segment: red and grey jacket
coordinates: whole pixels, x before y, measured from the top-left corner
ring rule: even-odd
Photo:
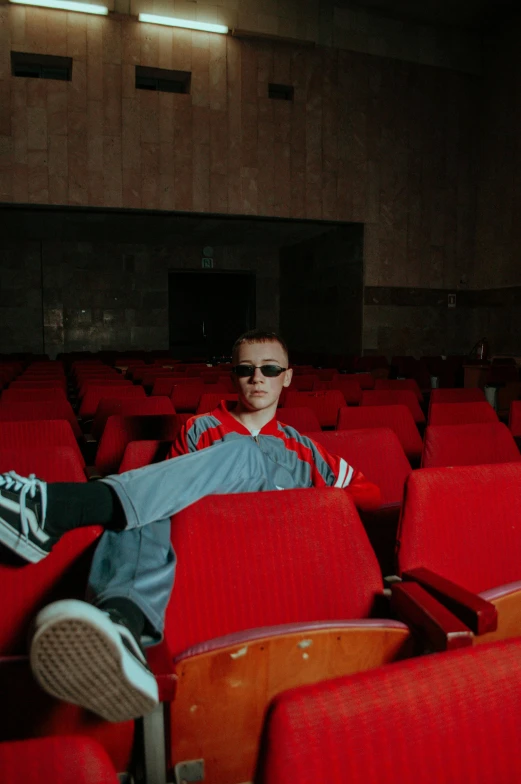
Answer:
[[[265,425],[254,438],[262,450],[269,458],[289,471],[294,478],[296,487],[328,487],[347,488],[356,505],[365,510],[376,509],[381,503],[381,495],[378,487],[367,480],[363,474],[352,467],[341,457],[329,454],[324,448],[308,437],[301,435],[297,430],[278,421],[274,418]],[[170,457],[174,457],[206,448],[220,442],[227,435],[233,433],[253,438],[251,432],[231,415],[228,406],[235,406],[225,401],[221,401],[220,405],[211,412],[190,418],[183,426],[171,450]]]

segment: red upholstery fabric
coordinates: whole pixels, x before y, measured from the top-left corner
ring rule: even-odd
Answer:
[[[80,418],[92,418],[96,411],[99,401],[103,398],[111,397],[128,398],[132,397],[136,398],[140,397],[143,398],[146,396],[144,388],[140,386],[117,384],[119,385],[90,385],[87,390],[80,404],[79,415]]]
[[[154,415],[125,417],[118,415],[112,415],[108,419],[99,444],[95,460],[96,467],[102,475],[106,475],[118,472],[127,444],[132,441],[147,440],[173,441],[179,431],[180,423],[175,415]]]
[[[315,388],[315,384],[319,377],[315,374],[300,374],[294,376],[292,382],[292,388],[297,391],[311,391]]]
[[[375,380],[371,373],[357,373],[353,374],[339,374],[332,379],[336,381],[337,379],[344,380],[356,381],[362,390],[367,389],[374,389],[375,385]]]
[[[509,427],[514,437],[521,437],[521,401],[512,401],[510,409],[509,422]]]
[[[156,377],[153,383],[151,393],[152,396],[170,396],[176,383],[178,376],[172,375]]]
[[[277,419],[287,425],[291,426],[301,433],[307,431],[320,431],[321,429],[319,420],[313,409],[306,407],[295,407],[293,408],[278,408],[276,415]]]
[[[390,428],[375,428],[374,429],[325,432],[309,432],[305,434],[325,447],[328,452],[341,456],[356,469],[361,471],[369,481],[373,482],[380,488],[383,505],[401,504],[406,480],[412,469],[396,434]]]
[[[496,413],[492,407],[488,402],[477,402],[464,403],[431,404],[429,412],[429,425],[460,425],[478,423],[498,423],[498,418]]]
[[[3,449],[0,442],[0,474],[12,470],[23,476],[27,476],[32,473],[39,478],[49,482],[85,482],[86,478],[84,470],[84,465],[78,458],[77,452],[70,447],[66,446],[48,447],[36,447],[28,449],[19,449],[13,448]]]
[[[496,422],[483,424],[430,426],[426,428],[422,457],[422,466],[426,468],[433,467],[463,465],[475,465],[521,461],[521,455],[511,433],[504,424]]]
[[[388,406],[376,406],[346,407],[340,410],[339,415],[337,430],[346,430],[387,427],[392,429],[398,438],[408,459],[416,461],[420,459],[422,448],[422,441],[410,411],[405,405],[390,405]]]
[[[400,571],[421,566],[427,567],[475,592],[479,592],[521,579],[521,492],[521,463],[505,463],[501,464],[464,467],[422,469],[411,474],[407,481],[399,535],[398,563]]]
[[[287,623],[320,620],[363,618],[371,613],[375,596],[381,593],[382,585],[379,567],[353,503],[345,491],[328,488],[211,496],[196,503],[173,518],[172,542],[178,557],[176,580],[167,612],[165,635],[174,656],[195,644],[241,630]]]
[[[133,387],[132,381],[124,378],[119,374],[105,378],[92,378],[83,381],[79,389],[78,395],[80,399],[84,398],[88,390],[92,386],[100,387],[99,386]]]
[[[437,784],[448,781],[452,784],[512,784],[521,780],[521,756],[518,752],[519,725],[521,721],[521,640],[516,639],[401,662],[350,676],[292,690],[278,696],[273,702],[265,731],[264,764],[255,784],[314,784],[326,781],[330,784]]]
[[[171,400],[175,408],[176,412],[190,412],[195,413],[199,403],[203,390],[204,384],[200,378],[191,380],[191,383],[181,384],[174,386],[171,396]]]
[[[59,736],[0,743],[0,765],[2,784],[41,784],[48,781],[54,784],[118,784],[117,774],[104,748],[98,743],[89,738],[74,736]]]
[[[346,404],[351,405],[359,405],[362,398],[362,390],[356,376],[347,376],[337,375],[330,383],[330,388],[340,390],[344,396]]]
[[[136,469],[166,459],[171,448],[172,441],[150,440],[141,440],[139,441],[130,441],[126,446],[118,471],[118,473],[123,473],[127,471]]]
[[[235,393],[209,392],[211,393],[203,393],[201,396],[198,404],[196,413],[201,414],[209,412],[216,408],[219,404],[221,400],[237,401],[238,395]]]
[[[53,388],[42,388],[38,389],[30,388],[10,388],[2,390],[1,403],[8,402],[41,401],[46,400],[54,400],[56,399],[67,400],[66,395],[63,389]]]
[[[36,448],[46,448],[60,446],[67,446],[73,449],[81,465],[86,465],[71,427],[69,423],[63,420],[37,420],[35,421],[0,421],[0,448],[4,449],[29,450]]]
[[[293,391],[289,388],[285,397],[284,405],[286,408],[297,407],[307,407],[312,409],[315,413],[319,421],[321,427],[335,427],[336,425],[339,410],[345,405],[345,399],[343,395],[339,390],[335,390],[312,392],[303,392]]]
[[[60,398],[51,400],[24,402],[12,402],[0,400],[0,420],[16,421],[17,420],[28,420],[63,419],[69,422],[76,438],[81,438],[82,432],[70,403],[66,400]]]
[[[430,400],[431,404],[446,403],[460,403],[483,402],[486,400],[483,390],[476,388],[457,388],[449,389],[432,389]]]
[[[93,419],[91,431],[94,438],[100,439],[109,416],[116,414],[124,416],[151,415],[172,415],[176,413],[170,399],[166,396],[155,396],[151,397],[125,398],[101,398],[99,402]]]
[[[407,405],[416,423],[425,423],[425,417],[418,401],[416,394],[410,390],[366,390],[362,394],[361,406]]]
[[[375,379],[375,390],[381,390],[385,389],[390,390],[408,390],[414,392],[419,402],[423,402],[423,396],[416,380],[412,378],[408,378],[404,379]]]

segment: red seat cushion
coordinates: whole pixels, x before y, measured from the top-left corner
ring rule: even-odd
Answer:
[[[388,427],[395,432],[409,460],[419,461],[422,449],[422,441],[410,411],[405,405],[389,405],[387,406],[375,406],[345,407],[340,410],[339,415],[337,430],[345,430]]]
[[[425,423],[425,417],[418,401],[417,395],[411,390],[382,389],[376,390],[367,390],[362,393],[361,406],[406,405],[409,409],[416,423]]]
[[[335,427],[336,425],[339,410],[345,405],[345,399],[342,393],[338,390],[330,390],[314,392],[302,392],[294,391],[290,388],[285,396],[284,407],[288,408],[295,407],[307,407],[312,409],[315,413],[319,421],[321,427]]]
[[[429,425],[459,425],[477,423],[498,422],[497,414],[489,403],[485,402],[458,403],[436,404],[431,404],[429,414]]]

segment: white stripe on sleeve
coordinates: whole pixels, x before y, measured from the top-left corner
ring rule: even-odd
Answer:
[[[341,488],[344,486],[343,483],[346,477],[346,473],[350,467],[346,461],[342,458],[340,458],[339,473],[336,481],[333,487]]]
[[[349,470],[348,471],[347,476],[342,486],[344,488],[348,486],[350,484],[354,471],[353,467],[349,466]]]

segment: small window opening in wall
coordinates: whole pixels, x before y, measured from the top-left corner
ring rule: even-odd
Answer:
[[[141,66],[136,66],[136,77],[135,86],[139,89],[185,94],[190,94],[191,72],[164,69]]]
[[[11,71],[13,76],[21,77],[36,78],[70,81],[72,78],[72,58],[66,57],[33,53],[26,53],[11,51]]]
[[[282,100],[293,101],[294,93],[294,87],[290,85],[286,85],[270,83],[268,86],[268,92],[269,98],[273,99]]]

